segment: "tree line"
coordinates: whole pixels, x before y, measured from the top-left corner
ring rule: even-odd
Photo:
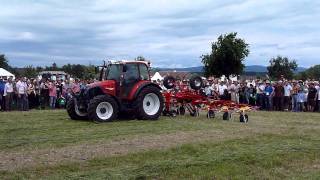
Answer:
[[[84,79],[90,79],[95,78],[96,75],[95,70],[95,66],[93,65],[70,64],[67,64],[60,67],[55,63],[54,63],[50,66],[40,67],[42,66],[37,66],[35,67],[31,65],[26,66],[22,68],[14,67],[10,65],[8,60],[4,54],[0,54],[0,67],[5,69],[9,71],[14,74],[16,75],[14,76],[21,77],[34,78],[40,73],[38,72],[47,71],[63,71],[75,78]]]

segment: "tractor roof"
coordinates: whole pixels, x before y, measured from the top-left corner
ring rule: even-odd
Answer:
[[[107,63],[112,64],[124,64],[133,63],[144,64],[148,66],[149,67],[150,66],[150,62],[148,61],[142,61],[128,60],[122,60],[118,61],[110,61]]]

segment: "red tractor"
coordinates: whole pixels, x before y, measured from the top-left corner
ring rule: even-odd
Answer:
[[[98,82],[88,85],[86,89],[77,94],[74,94],[73,98],[67,103],[67,111],[71,119],[77,120],[88,119],[100,122],[108,122],[116,119],[118,115],[124,114],[144,120],[157,120],[162,113],[164,101],[161,93],[161,89],[157,84],[150,82],[150,63],[143,61],[121,61],[117,62],[110,62],[99,67],[100,77]]]

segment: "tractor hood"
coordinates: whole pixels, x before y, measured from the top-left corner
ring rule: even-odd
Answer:
[[[106,94],[115,95],[116,93],[116,81],[114,80],[104,80],[106,81],[102,81],[89,84],[87,86],[89,89],[94,88],[99,88]]]

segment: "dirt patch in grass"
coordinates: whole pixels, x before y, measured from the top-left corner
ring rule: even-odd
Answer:
[[[280,134],[284,132],[284,130],[275,128],[271,129],[252,127],[246,125],[240,126],[237,130],[227,131],[218,130],[202,131],[179,132],[168,134],[154,135],[146,137],[136,136],[132,137],[129,139],[120,139],[101,142],[97,144],[84,144],[60,148],[44,149],[31,151],[9,152],[0,152],[0,170],[9,171],[14,171],[18,169],[29,168],[35,167],[40,165],[43,166],[50,166],[67,162],[79,162],[88,160],[99,157],[103,157],[114,156],[155,149],[166,149],[172,147],[178,146],[183,144],[207,141],[217,142],[226,140],[246,138],[246,137],[263,133],[273,133]]]

